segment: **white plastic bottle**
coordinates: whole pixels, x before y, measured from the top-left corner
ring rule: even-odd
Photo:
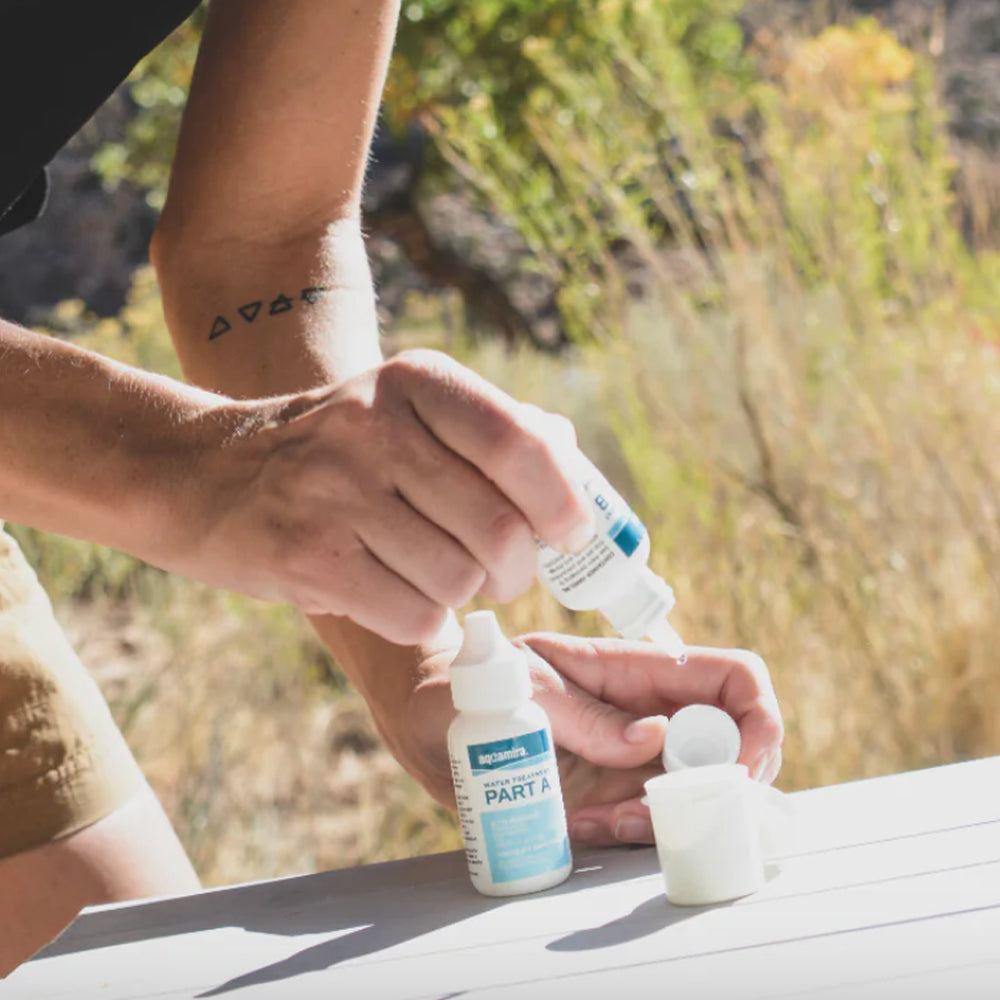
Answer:
[[[581,453],[578,478],[592,504],[594,520],[594,537],[584,550],[571,554],[562,553],[538,542],[538,575],[545,586],[563,606],[575,611],[598,610],[622,636],[629,639],[650,638],[676,659],[684,657],[684,642],[665,618],[675,603],[672,588],[648,567],[650,540],[647,529],[626,502],[595,467]]]
[[[532,688],[525,654],[505,638],[492,611],[476,611],[465,617],[463,644],[450,670],[452,697],[458,713],[448,732],[448,744],[460,823],[472,885],[486,896],[508,896],[544,890],[565,881],[573,867],[551,729],[547,714],[532,699]]]

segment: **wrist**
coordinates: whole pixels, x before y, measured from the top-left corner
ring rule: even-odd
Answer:
[[[197,568],[214,523],[230,503],[237,502],[240,489],[245,490],[249,479],[247,453],[253,446],[253,431],[265,424],[267,411],[263,407],[233,400],[192,387],[183,387],[191,402],[182,420],[177,421],[162,449],[137,436],[128,449],[127,458],[138,469],[153,463],[144,477],[135,516],[129,520],[138,528],[137,540],[128,550],[162,569],[210,582]]]
[[[436,748],[427,742],[435,736],[444,733],[454,713],[451,705],[448,669],[461,643],[462,635],[454,614],[449,612],[446,624],[433,643],[420,646],[403,646],[392,644],[348,619],[331,616],[312,616],[310,621],[338,664],[369,706],[381,735],[395,757],[412,773],[420,770],[409,765],[435,755]]]

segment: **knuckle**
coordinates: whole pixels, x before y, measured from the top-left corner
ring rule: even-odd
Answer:
[[[567,681],[548,661],[532,648],[530,642],[531,636],[522,636],[513,643],[526,652],[532,682],[532,686],[536,696],[566,696],[568,688]]]
[[[770,675],[768,668],[763,658],[756,653],[749,651],[739,651],[739,661],[743,668],[748,679],[753,686],[758,696],[770,694],[772,690]]]
[[[550,530],[558,537],[565,537],[585,524],[590,524],[590,511],[583,507],[567,486],[565,497],[560,501],[555,502],[550,513]]]
[[[454,489],[456,485],[454,478],[454,463],[450,454],[428,434],[424,426],[414,421],[396,422],[393,428],[394,436],[391,445],[391,453],[398,464],[409,469],[423,481],[437,481],[440,489]]]
[[[531,586],[534,580],[534,571],[525,570],[516,573],[512,572],[495,575],[492,579],[492,593],[493,599],[502,604],[512,601],[524,594]]]
[[[470,558],[459,560],[457,565],[447,574],[447,579],[441,581],[440,598],[446,604],[453,607],[459,607],[469,602],[481,589],[486,579],[486,571]]]
[[[424,348],[416,348],[402,351],[383,366],[383,371],[387,374],[404,378],[419,377],[432,373],[438,373],[449,370],[456,364],[450,357],[440,352]]]
[[[543,439],[517,421],[513,415],[508,413],[497,413],[492,445],[492,460],[502,469],[511,473],[525,472],[552,458],[547,444]]]
[[[494,598],[502,603],[512,600],[524,593],[533,584],[536,568],[536,553],[532,529],[520,511],[511,506],[503,510],[490,521],[484,535],[483,547],[484,557],[491,580],[491,588]]]
[[[752,651],[742,651],[740,658],[746,671],[754,698],[763,709],[765,716],[763,728],[766,737],[769,741],[780,744],[785,734],[784,725],[768,667],[762,657]]]
[[[530,554],[534,556],[534,546],[532,529],[521,512],[512,506],[507,506],[492,518],[485,529],[483,541],[487,558],[493,563],[501,563]]]
[[[397,637],[393,640],[403,644],[419,644],[432,641],[440,632],[446,623],[448,612],[447,607],[428,600],[419,603],[405,614],[396,619],[398,623]]]

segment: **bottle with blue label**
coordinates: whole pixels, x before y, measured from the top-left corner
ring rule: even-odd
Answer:
[[[538,542],[538,577],[563,606],[576,611],[598,610],[620,635],[628,639],[650,638],[675,658],[683,659],[685,652],[684,642],[666,619],[675,602],[672,589],[647,566],[651,542],[647,529],[625,501],[595,467],[578,452],[577,476],[591,502],[594,521],[594,534],[590,543],[579,553],[562,553]]]
[[[458,813],[472,885],[486,896],[508,896],[544,890],[565,881],[573,867],[550,721],[542,708],[532,700],[532,687],[525,654],[505,638],[492,611],[478,611],[465,616],[463,645],[450,669],[452,700],[459,713],[449,729],[448,744]]]

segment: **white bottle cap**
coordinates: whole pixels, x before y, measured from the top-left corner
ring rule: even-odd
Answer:
[[[665,581],[645,566],[630,583],[628,587],[612,600],[600,605],[598,609],[618,633],[627,639],[640,639],[647,635],[650,629],[663,620],[675,604],[673,591]]]
[[[681,709],[672,716],[668,722],[662,757],[665,770],[671,772],[693,767],[736,763],[741,749],[741,739],[738,726],[728,713],[713,706],[701,704],[692,704]]]
[[[647,795],[643,801],[649,806],[659,860],[664,877],[667,897],[674,905],[711,905],[745,896],[761,888],[765,880],[757,797],[745,766],[736,764],[703,766],[658,776],[644,783]]]
[[[476,611],[465,616],[463,643],[449,671],[453,704],[460,711],[503,711],[517,706],[532,698],[532,686],[527,661],[523,652],[508,641],[502,632],[493,611]]]

